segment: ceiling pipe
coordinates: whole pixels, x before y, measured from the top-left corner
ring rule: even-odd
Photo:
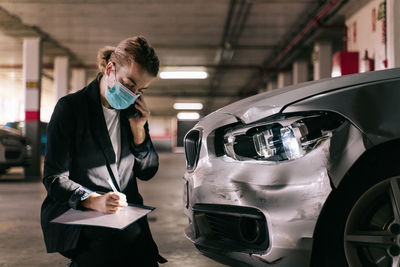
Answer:
[[[234,12],[234,8],[237,0],[230,0],[228,15],[225,22],[224,26],[224,30],[223,35],[221,41],[220,47],[223,48],[224,48],[227,38],[229,30],[232,20],[232,19]]]
[[[167,50],[200,50],[207,49],[205,50],[214,49],[220,49],[224,46],[219,45],[207,44],[198,44],[194,45],[176,44],[178,45],[172,44],[153,44],[154,50],[158,51],[162,49]],[[236,50],[264,50],[273,49],[276,48],[272,45],[247,44],[237,44],[235,47]]]
[[[214,64],[207,64],[205,65],[161,65],[160,68],[177,67],[181,68],[188,67],[201,67],[211,69],[228,69],[232,70],[239,69],[237,70],[246,69],[257,70],[261,73],[264,73],[270,71],[276,71],[276,69],[272,69],[264,68],[263,67],[259,65],[235,64],[220,64],[222,65]],[[70,68],[83,68],[89,70],[95,70],[97,69],[97,65],[91,64],[93,65],[72,64],[71,63]],[[22,69],[23,65],[21,64],[0,64],[0,69]],[[43,64],[42,67],[44,69],[52,69],[54,68],[54,64]]]
[[[221,46],[217,53],[215,60],[216,68],[214,73],[210,78],[208,93],[208,101],[211,105],[207,105],[203,111],[208,114],[211,109],[210,106],[212,106],[213,97],[218,89],[220,82],[222,78],[221,70],[226,69],[231,65],[229,64],[232,60],[241,35],[246,24],[252,7],[252,2],[247,0],[231,0],[229,8],[228,15],[225,22],[224,30],[221,41],[220,46]],[[262,73],[264,72],[262,69],[258,71]]]
[[[289,53],[294,47],[296,45],[312,30],[316,28],[320,27],[320,22],[323,17],[327,15],[329,12],[335,8],[337,4],[341,2],[340,0],[331,0],[312,20],[308,23],[307,24],[289,43],[278,55],[272,62],[268,65],[269,67],[277,65],[281,59]]]
[[[307,34],[308,34],[314,29],[321,27],[321,20],[325,18],[333,9],[337,7],[342,3],[348,0],[330,0],[317,14],[316,16],[309,21],[306,25],[281,51],[268,65],[267,69],[278,69],[277,65],[292,49],[304,39]],[[265,75],[261,75],[251,80],[249,84],[239,93],[240,97],[244,97],[258,85],[263,79]]]

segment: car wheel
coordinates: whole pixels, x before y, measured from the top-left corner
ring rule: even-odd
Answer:
[[[346,258],[349,266],[367,266],[390,267],[398,267],[400,262],[400,188],[399,184],[400,180],[400,176],[395,176],[374,185],[359,198],[349,213],[346,223],[344,233],[344,249]]]
[[[329,197],[316,226],[310,267],[342,267],[399,266],[400,244],[400,215],[400,192],[400,167],[386,162],[375,162],[370,164],[376,168],[365,168],[354,176],[348,177]]]
[[[7,170],[8,169],[0,169],[0,175],[6,174]]]

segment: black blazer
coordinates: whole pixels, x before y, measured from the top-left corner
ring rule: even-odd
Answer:
[[[148,131],[148,125],[146,124],[146,138],[143,144],[135,147],[128,120],[122,111],[120,115],[121,139],[121,155],[118,167],[116,163],[114,152],[107,128],[101,104],[99,84],[100,75],[87,86],[78,92],[65,96],[59,100],[52,115],[47,131],[47,148],[45,157],[43,182],[48,194],[42,205],[41,212],[41,223],[47,252],[66,251],[76,247],[82,226],[72,226],[50,223],[50,221],[70,208],[79,209],[81,202],[87,198],[91,192],[108,192],[113,190],[105,179],[110,176],[106,164],[106,157],[116,178],[117,188],[126,195],[129,203],[143,204],[143,200],[138,191],[136,177],[142,180],[147,180],[153,177],[158,169],[158,156],[153,147]],[[149,239],[153,243],[150,231],[145,219],[144,230]]]

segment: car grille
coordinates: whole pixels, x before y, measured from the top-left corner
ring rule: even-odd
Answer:
[[[1,138],[1,143],[6,146],[17,146],[21,144],[20,140],[19,139],[12,136],[5,136]]]
[[[7,160],[14,160],[19,159],[20,155],[21,155],[21,151],[8,150],[5,152],[5,156]]]
[[[198,130],[193,130],[189,132],[188,132],[186,136],[185,135],[184,143],[186,159],[187,167],[188,170],[194,170],[196,167],[199,157],[200,148],[201,144],[201,132]]]
[[[207,241],[213,243],[217,247],[224,247],[226,250],[253,253],[259,252],[267,250],[269,243],[269,239],[267,233],[266,219],[262,212],[254,208],[225,205],[197,204],[193,207],[195,226],[197,235],[207,239]]]

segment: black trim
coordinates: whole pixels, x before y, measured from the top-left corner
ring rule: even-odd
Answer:
[[[190,172],[196,168],[199,158],[200,151],[201,145],[201,134],[200,130],[194,129],[196,130],[192,130],[187,133],[184,139],[184,144],[186,160],[187,168]]]
[[[231,252],[258,253],[264,253],[268,248],[270,244],[266,219],[263,213],[259,210],[255,208],[238,206],[206,204],[196,204],[193,208],[193,223],[195,234],[195,243],[199,245]]]

